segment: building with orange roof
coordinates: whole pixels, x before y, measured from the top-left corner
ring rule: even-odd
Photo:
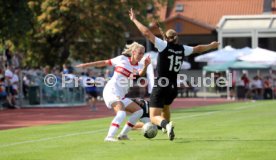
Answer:
[[[218,38],[218,32],[220,28],[219,23],[224,16],[249,16],[272,15],[276,15],[276,0],[169,0],[163,6],[158,4],[150,10],[154,12],[159,16],[159,21],[164,30],[171,28],[178,32],[179,36],[180,43],[186,44],[192,46],[199,44],[205,44],[218,39],[224,41],[222,48],[227,45],[231,45],[235,48],[241,48],[246,46],[253,47],[259,43],[265,48],[270,49],[276,51],[276,47],[272,43],[276,44],[276,38],[272,36],[268,39],[263,37],[256,41],[252,42],[253,41],[251,37],[242,37],[237,39],[236,35],[234,40],[230,37],[223,37],[223,34]],[[149,25],[151,30],[155,35],[160,36],[160,33],[156,25],[157,24],[152,23]],[[192,62],[192,68],[199,68],[198,64],[193,63],[193,57],[189,57],[189,61]],[[153,45],[148,42],[146,43],[148,50],[154,49]],[[273,26],[272,24],[271,29],[274,30]]]

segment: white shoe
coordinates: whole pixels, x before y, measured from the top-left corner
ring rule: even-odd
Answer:
[[[163,134],[166,134],[167,132],[167,130],[163,128],[162,129]]]
[[[126,135],[119,135],[118,138],[118,140],[130,140],[130,138]]]
[[[166,125],[167,134],[169,138],[169,140],[172,140],[170,141],[174,140],[175,135],[174,132],[174,127],[172,121],[170,123]]]
[[[118,140],[113,137],[107,137],[103,140],[106,142],[117,142]]]

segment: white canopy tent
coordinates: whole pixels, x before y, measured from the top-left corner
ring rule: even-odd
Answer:
[[[183,70],[187,70],[191,68],[191,64],[185,61],[183,61],[182,64],[181,69]]]
[[[252,49],[248,47],[245,47],[241,49],[236,49],[229,51],[225,50],[227,51],[221,51],[221,53],[220,53],[210,60],[209,59],[208,64],[220,64],[229,62],[234,61],[235,61],[240,57],[246,55],[251,54],[252,50]]]
[[[223,53],[225,53],[229,54],[234,51],[236,50],[230,46],[226,46],[225,48],[218,50],[207,53],[199,56],[195,57],[195,62],[208,62],[210,61],[214,58]]]
[[[272,65],[276,65],[276,52],[261,48],[258,47],[254,49],[253,48],[250,54],[239,57],[239,60],[245,61],[247,62],[258,63]]]
[[[203,67],[203,73],[202,71],[203,78],[205,78],[207,72],[226,72],[227,88],[227,99],[230,99],[230,88],[229,84],[232,84],[232,81],[238,81],[236,73],[234,74],[233,70],[234,71],[251,70],[256,70],[258,73],[258,70],[266,70],[270,71],[270,65],[264,64],[253,63],[244,61],[231,61],[229,62],[220,64],[216,64],[208,65]],[[203,86],[204,98],[206,98],[206,88],[204,87]],[[231,73],[233,74],[230,74]]]

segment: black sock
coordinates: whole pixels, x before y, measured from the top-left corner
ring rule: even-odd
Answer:
[[[166,129],[166,125],[170,122],[166,120],[162,120],[161,123],[161,127],[165,129]]]

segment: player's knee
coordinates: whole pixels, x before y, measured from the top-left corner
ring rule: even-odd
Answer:
[[[142,117],[143,114],[143,110],[141,109],[135,112],[138,117]]]
[[[112,122],[113,123],[120,125],[126,117],[126,112],[124,111],[118,111],[116,114],[116,115]]]
[[[121,119],[125,119],[126,117],[126,112],[124,111],[118,111],[116,115],[116,117],[118,117],[121,121]]]

